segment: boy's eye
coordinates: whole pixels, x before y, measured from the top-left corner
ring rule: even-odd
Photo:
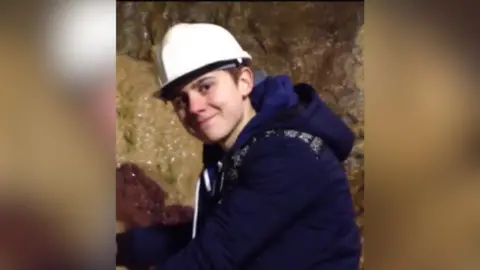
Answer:
[[[182,107],[186,105],[188,101],[188,97],[186,93],[181,93],[177,95],[172,99],[172,102],[175,107]]]
[[[209,89],[210,91],[212,84],[210,83],[206,83],[208,84],[201,84],[199,87],[199,92],[202,93],[206,93]]]

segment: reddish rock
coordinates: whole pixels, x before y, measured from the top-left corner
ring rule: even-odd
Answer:
[[[189,207],[179,205],[165,206],[165,200],[167,195],[163,189],[141,169],[136,164],[130,163],[124,163],[116,169],[116,214],[117,220],[123,222],[127,228],[142,226],[148,226],[154,224],[167,224],[171,225],[183,223],[190,221],[193,215],[193,209]]]

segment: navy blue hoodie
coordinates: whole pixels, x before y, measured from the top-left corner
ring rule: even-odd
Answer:
[[[238,183],[232,191],[218,204],[203,212],[203,218],[196,231],[195,238],[191,240],[192,224],[179,225],[174,227],[162,227],[140,228],[117,235],[117,265],[134,266],[157,265],[160,270],[181,269],[293,269],[322,269],[355,270],[359,268],[360,249],[360,238],[346,176],[342,164],[352,150],[355,135],[321,100],[313,88],[307,84],[293,85],[287,76],[265,77],[255,87],[251,95],[252,103],[257,113],[240,134],[231,151],[238,150],[248,142],[252,137],[272,129],[292,129],[319,137],[323,140],[325,146],[319,156],[314,156],[308,145],[298,140],[285,137],[273,137],[258,142],[249,151],[243,162]],[[224,154],[218,146],[204,146],[204,164],[207,172],[213,173],[213,169]],[[286,112],[298,107],[302,108],[288,117],[282,117]]]

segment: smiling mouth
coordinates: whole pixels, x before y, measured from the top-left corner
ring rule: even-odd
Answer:
[[[213,115],[204,119],[198,120],[197,123],[198,126],[202,126],[209,122],[212,118],[213,119],[216,115],[217,114]]]

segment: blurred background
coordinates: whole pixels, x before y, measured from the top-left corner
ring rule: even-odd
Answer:
[[[110,260],[107,265],[112,266],[114,259],[114,174],[113,167],[114,135],[108,134],[108,111],[114,112],[114,105],[108,110],[108,103],[114,104],[114,89],[115,7],[112,1],[109,24],[108,10],[102,1],[95,2],[94,8],[101,10],[100,14],[107,26],[112,26],[105,35],[104,44],[106,48],[110,39],[111,57],[103,57],[102,63],[110,63],[110,73],[84,62],[80,70],[67,63],[72,59],[78,59],[78,42],[71,44],[66,59],[59,46],[55,48],[52,44],[64,44],[66,40],[86,38],[73,26],[78,24],[67,23],[63,18],[77,19],[88,13],[73,5],[74,1],[66,1],[62,4],[39,1],[15,2],[1,9],[0,22],[0,83],[0,111],[0,217],[0,270],[95,269],[101,262]],[[97,77],[81,76],[81,69],[96,70]],[[76,79],[81,77],[84,84],[80,85]],[[93,2],[87,1],[91,7]]]
[[[365,197],[368,202],[368,224],[364,232],[368,243],[365,249],[366,269],[479,269],[480,199],[479,132],[480,121],[478,107],[480,95],[478,76],[478,40],[474,33],[478,33],[478,5],[464,1],[456,3],[444,2],[434,5],[427,1],[375,1],[366,5],[366,17],[365,30],[367,34],[365,46],[365,113],[367,138],[364,149],[366,157],[365,176],[368,188]]]

